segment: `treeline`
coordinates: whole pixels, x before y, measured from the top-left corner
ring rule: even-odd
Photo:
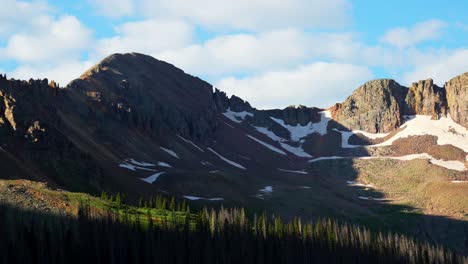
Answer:
[[[373,233],[362,227],[346,224],[341,224],[329,219],[305,223],[297,218],[285,223],[280,217],[268,217],[264,214],[249,218],[243,209],[202,210],[195,215],[191,215],[178,222],[174,219],[158,219],[148,215],[142,215],[150,224],[141,224],[143,219],[117,216],[110,210],[106,217],[95,214],[93,209],[86,205],[81,207],[77,218],[53,216],[0,205],[0,228],[2,236],[0,240],[0,260],[4,263],[202,263],[215,263],[465,263],[466,259],[442,248],[425,243],[418,242],[400,235],[387,233]]]
[[[182,201],[174,199],[176,197],[170,197],[159,195],[146,199],[141,196],[138,200],[138,208],[146,208],[150,209],[150,208],[162,210],[176,211],[181,212],[186,212],[190,213],[190,208],[186,200],[184,198]],[[125,195],[119,192],[115,194],[109,194],[106,192],[102,192],[100,198],[105,201],[115,202],[119,208],[123,208],[126,206],[126,202]]]

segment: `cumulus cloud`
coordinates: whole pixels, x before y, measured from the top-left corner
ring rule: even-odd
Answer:
[[[153,55],[164,50],[181,48],[187,46],[192,43],[193,35],[193,27],[183,21],[165,20],[144,20],[125,23],[116,28],[116,36],[99,40],[94,51],[94,56],[99,59],[113,53],[138,52]]]
[[[408,28],[404,27],[394,28],[389,31],[381,38],[381,42],[389,44],[395,46],[399,48],[403,48],[415,45],[424,41],[431,40],[435,40],[441,37],[443,33],[443,29],[447,27],[447,23],[441,20],[433,19],[416,24],[413,26]]]
[[[26,29],[30,30],[34,30],[43,18],[45,14],[51,10],[51,7],[47,5],[44,1],[30,1],[30,2],[10,0],[2,0],[1,4],[0,13],[0,37],[4,37],[14,33],[20,30],[24,31]]]
[[[257,76],[242,78],[231,77],[223,79],[217,83],[217,87],[225,91],[230,95],[234,94],[250,102],[254,106],[258,108],[282,108],[292,104],[301,104],[311,106],[324,107],[328,107],[337,102],[343,101],[353,90],[366,81],[372,78],[372,73],[368,68],[350,64],[344,64],[320,62],[310,64],[298,67],[292,70],[266,72]]]
[[[7,75],[10,77],[18,79],[23,79],[27,80],[31,78],[36,79],[40,79],[47,78],[50,80],[54,80],[60,84],[63,87],[69,83],[69,82],[78,77],[93,65],[93,63],[89,61],[71,61],[63,63],[51,65],[23,65],[17,68]]]
[[[319,27],[326,28],[343,26],[350,21],[349,13],[350,9],[350,3],[346,0],[291,0],[287,1],[281,0],[239,0],[235,1],[227,0],[161,0],[157,1],[149,0],[142,0],[142,10],[147,16],[160,18],[161,17],[177,18],[186,19],[197,24],[212,28],[218,28],[227,27],[236,29],[261,30],[283,27],[291,27],[314,28]]]
[[[445,82],[458,75],[468,71],[468,49],[457,49],[457,50],[445,52],[444,54],[440,54],[438,58],[431,58],[430,63],[422,63],[419,65],[412,71],[404,75],[404,79],[406,83],[410,83],[416,81],[431,78],[435,80],[433,81],[441,87]]]
[[[125,16],[132,15],[134,11],[134,1],[132,0],[97,0],[99,1],[93,0],[88,1],[97,9],[98,14],[109,17],[120,17]]]
[[[41,17],[37,22],[35,32],[20,32],[11,36],[8,40],[6,47],[2,49],[3,56],[9,59],[30,63],[41,63],[41,62],[58,60],[62,61],[71,58],[78,58],[81,51],[88,47],[91,41],[91,31],[82,25],[80,21],[73,16],[64,15],[56,20],[47,16]]]

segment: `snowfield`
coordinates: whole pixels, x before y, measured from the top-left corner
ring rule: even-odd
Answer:
[[[264,146],[269,149],[273,151],[282,155],[288,155],[285,152],[271,145],[256,138],[250,135],[246,134],[249,138]]]
[[[331,111],[320,111],[321,118],[319,122],[315,123],[310,122],[306,125],[302,127],[299,123],[295,126],[288,125],[281,119],[269,117],[274,121],[285,128],[290,132],[290,137],[292,141],[299,141],[303,138],[313,133],[317,133],[323,136],[323,135],[327,134],[327,128],[328,124],[331,119]]]
[[[161,175],[165,173],[166,172],[159,172],[157,173],[152,175],[146,178],[140,178],[141,180],[146,182],[150,184],[154,183],[159,177]]]
[[[245,120],[246,117],[248,116],[253,117],[253,113],[247,112],[248,111],[237,112],[231,111],[229,107],[227,110],[223,115],[232,121],[236,123],[240,123]]]
[[[162,147],[159,148],[161,149],[172,156],[178,159],[180,159],[178,155],[172,150]]]
[[[419,115],[415,116],[405,116],[406,122],[401,126],[402,130],[389,139],[379,144],[371,145],[365,147],[371,147],[388,146],[398,139],[402,138],[406,138],[410,136],[426,135],[437,136],[437,145],[452,145],[461,149],[466,152],[468,152],[468,130],[451,119],[450,115],[442,117],[438,120],[431,120],[431,116]],[[351,132],[341,131],[334,129],[336,131],[340,132],[342,137],[342,148],[364,147],[360,145],[349,145],[349,138],[354,134],[360,133],[371,139],[383,138],[389,134],[375,134],[357,130]]]
[[[229,164],[240,169],[246,170],[247,169],[243,166],[237,163],[226,158],[219,154],[211,148],[208,147],[207,149],[224,161]]]

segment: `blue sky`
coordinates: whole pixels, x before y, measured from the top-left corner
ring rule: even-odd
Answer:
[[[396,0],[391,1],[349,0],[239,0],[235,1],[217,0],[90,0],[78,1],[40,0],[26,1],[0,0],[0,71],[14,78],[46,78],[58,80],[63,86],[106,56],[118,52],[138,52],[148,54],[176,65],[191,74],[201,77],[229,94],[237,94],[259,108],[284,107],[291,104],[327,107],[346,98],[355,89],[365,81],[377,78],[392,78],[405,85],[421,79],[432,78],[440,85],[451,78],[468,70],[468,3],[461,0],[444,1]]]

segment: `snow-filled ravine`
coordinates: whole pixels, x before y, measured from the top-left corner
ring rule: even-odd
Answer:
[[[226,112],[223,113],[223,115],[232,121],[236,123],[240,123],[245,120],[246,117],[248,116],[253,117],[253,113],[247,112],[248,111],[237,112],[231,111],[229,107]]]
[[[269,149],[273,151],[282,155],[288,155],[285,152],[267,143],[256,138],[252,136],[247,134],[247,138],[248,137],[253,140]]]
[[[217,156],[222,160],[231,165],[240,169],[246,170],[247,169],[243,166],[235,162],[224,157],[215,151],[211,148],[208,147],[207,149]]]
[[[167,148],[161,147],[159,148],[164,151],[170,155],[178,159],[180,159],[176,152]]]
[[[428,159],[432,164],[440,166],[448,169],[460,171],[465,171],[466,169],[464,163],[459,161],[449,161],[441,160],[437,159],[426,153],[422,153],[418,154],[413,154],[402,156],[397,157],[387,156],[377,156],[355,157],[349,157],[335,156],[321,157],[313,159],[308,161],[310,163],[319,161],[323,160],[346,159],[386,159],[405,160],[424,159]]]
[[[288,140],[278,136],[272,131],[265,127],[253,126],[257,131],[265,135],[274,141],[278,142],[283,149],[299,157],[308,158],[313,157],[302,149],[303,139],[304,138],[311,134],[316,133],[322,135],[326,135],[327,131],[328,124],[331,119],[331,111],[321,111],[320,114],[320,121],[316,123],[309,122],[306,126],[302,126],[298,124],[294,126],[286,124],[284,120],[272,117],[269,118],[289,131],[290,135],[290,139]],[[298,142],[300,146],[294,146],[287,143],[289,140],[294,142]]]

